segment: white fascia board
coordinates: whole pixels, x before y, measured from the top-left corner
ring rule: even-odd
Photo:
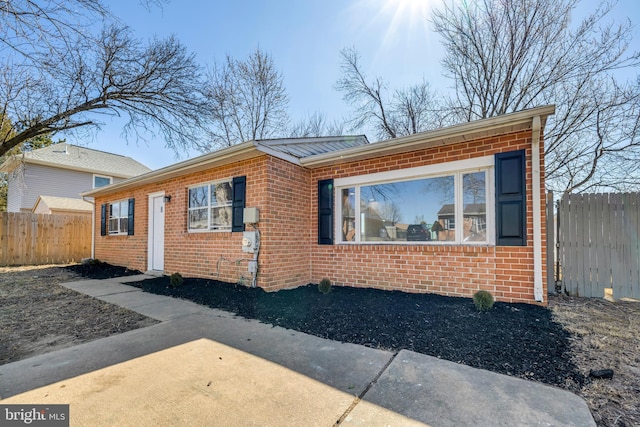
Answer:
[[[518,112],[456,125],[431,131],[424,132],[379,142],[368,145],[355,147],[333,152],[320,154],[302,158],[299,163],[306,167],[319,167],[341,162],[345,162],[365,158],[370,158],[387,154],[417,150],[426,146],[447,145],[458,141],[447,141],[448,139],[457,138],[464,140],[470,140],[469,135],[493,131],[505,128],[532,123],[534,117],[538,116],[542,118],[555,113],[555,105],[548,105]]]

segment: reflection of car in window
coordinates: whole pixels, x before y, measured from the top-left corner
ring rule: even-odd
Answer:
[[[419,224],[415,224],[413,225],[409,225],[407,229],[407,241],[427,241],[431,240],[430,234],[428,230],[423,226]]]

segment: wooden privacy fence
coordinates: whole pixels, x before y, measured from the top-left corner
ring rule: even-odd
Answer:
[[[62,263],[77,261],[91,256],[91,217],[78,215],[54,215],[23,213],[13,213],[1,212],[0,217],[0,265],[4,266],[17,265],[32,265]]]
[[[563,196],[558,205],[558,258],[560,266],[559,278],[565,291],[570,294],[587,297],[604,297],[606,288],[612,288],[614,298],[640,298],[640,243],[639,239],[640,221],[640,193],[624,193],[622,194],[568,194]]]

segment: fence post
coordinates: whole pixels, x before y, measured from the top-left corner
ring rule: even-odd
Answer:
[[[9,214],[6,212],[2,212],[0,218],[1,218],[0,227],[0,265],[6,265],[5,260],[9,259],[8,258],[8,251],[9,219]]]
[[[546,195],[546,258],[547,281],[547,293],[556,293],[555,283],[554,264],[556,254],[555,253],[554,224],[555,224],[554,217],[553,195],[553,191],[548,191]]]

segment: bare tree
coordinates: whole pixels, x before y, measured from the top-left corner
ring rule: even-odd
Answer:
[[[485,118],[546,104],[556,104],[556,114],[546,127],[545,142],[546,177],[548,185],[555,190],[566,191],[606,188],[620,189],[640,185],[640,174],[630,178],[627,171],[637,170],[640,148],[637,132],[639,119],[640,93],[638,81],[622,81],[620,71],[625,69],[636,70],[640,62],[639,52],[627,52],[633,28],[630,21],[619,24],[605,22],[615,4],[603,1],[599,8],[577,25],[571,25],[571,12],[580,5],[580,0],[484,0],[465,4],[450,2],[432,14],[435,31],[440,34],[446,51],[443,63],[445,71],[455,84],[455,94],[449,106],[463,119],[470,120]]]
[[[60,140],[54,141],[49,134],[41,134],[27,141],[20,145],[13,148],[0,157],[0,164],[3,164],[10,156],[18,156],[24,153],[46,147],[63,142],[65,140]],[[7,210],[8,193],[8,173],[0,173],[0,212],[3,212]],[[0,138],[8,138],[9,134],[13,132],[10,120],[4,116],[0,116]]]
[[[206,148],[211,149],[223,146],[229,146],[249,140],[264,139],[286,132],[288,117],[287,113],[288,99],[283,84],[283,75],[276,70],[272,58],[267,54],[257,49],[245,61],[234,59],[228,55],[223,65],[214,64],[213,68],[209,73],[206,91],[213,117],[213,127],[212,134],[213,146]]]
[[[368,81],[360,63],[360,57],[355,48],[348,48],[341,51],[342,62],[341,66],[342,76],[336,83],[336,89],[343,93],[343,100],[355,107],[350,122],[352,129],[358,129],[364,126],[372,126],[378,139],[389,139],[437,128],[444,123],[445,119],[430,87],[426,81],[408,88],[397,90],[390,95],[387,85],[382,78],[378,77]]]
[[[172,37],[165,40],[154,40],[145,45],[133,37],[129,29],[119,24],[99,0],[23,0],[0,3],[0,112],[7,117],[12,125],[12,132],[3,134],[0,140],[0,155],[39,135],[53,135],[57,132],[100,127],[98,119],[101,115],[127,116],[128,120],[123,133],[144,139],[148,132],[162,134],[168,146],[177,149],[197,143],[198,137],[206,122],[206,105],[202,96],[199,67],[194,58],[179,41]],[[161,0],[145,2],[145,4],[160,4]],[[94,29],[101,26],[105,29],[96,33]]]
[[[309,116],[303,118],[293,124],[289,131],[289,137],[295,138],[329,136],[340,136],[345,134],[345,123],[337,121],[330,122],[329,123],[325,114],[317,112]]]

